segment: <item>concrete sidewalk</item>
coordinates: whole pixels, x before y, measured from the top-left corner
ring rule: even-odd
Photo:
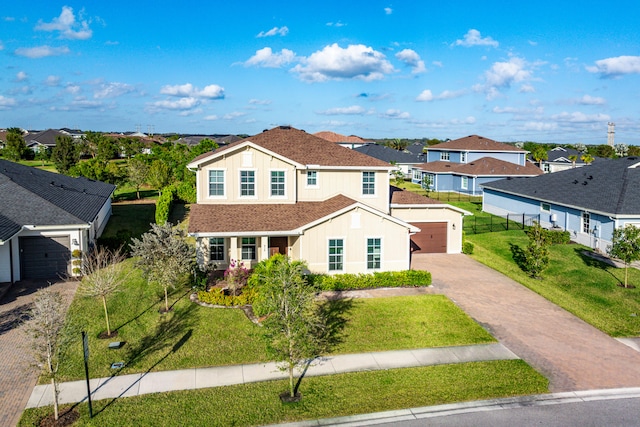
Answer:
[[[277,369],[275,362],[261,364],[239,365],[155,372],[90,379],[91,395],[93,400],[133,396],[151,393],[206,388],[273,380],[279,380],[288,378],[287,374]],[[316,359],[304,376],[315,376],[364,371],[370,371],[469,362],[520,359],[500,343],[489,344],[395,351],[330,356]],[[81,402],[87,398],[86,380],[58,384],[60,389],[59,403],[70,403]],[[39,385],[34,388],[26,408],[52,405],[51,385]]]

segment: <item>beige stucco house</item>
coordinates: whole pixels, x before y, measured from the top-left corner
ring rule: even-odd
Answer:
[[[199,263],[213,263],[220,269],[226,268],[232,260],[240,260],[251,266],[277,252],[306,261],[311,271],[321,273],[359,273],[408,269],[413,251],[460,253],[463,210],[389,186],[389,176],[394,167],[387,163],[343,147],[291,127],[278,127],[199,156],[187,166],[197,174],[197,204],[191,206],[189,233],[196,238]]]

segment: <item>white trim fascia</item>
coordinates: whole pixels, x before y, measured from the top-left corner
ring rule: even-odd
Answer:
[[[396,168],[392,166],[387,167],[383,166],[346,166],[312,165],[308,165],[310,166],[303,169],[318,170],[343,170],[366,171],[385,171],[389,172],[395,170]]]
[[[494,153],[529,153],[529,151],[523,150],[489,150],[474,148],[437,148],[427,147],[428,151],[444,151],[461,152],[465,151],[469,153],[485,153],[489,152]]]
[[[303,233],[293,230],[271,231],[266,231],[254,230],[255,231],[232,232],[234,231],[228,232],[229,231],[221,232],[207,232],[187,233],[191,236],[198,238],[221,237],[256,237],[265,236],[269,237],[278,236],[293,236],[302,235]]]
[[[236,151],[240,151],[245,148],[250,147],[256,150],[279,159],[284,162],[293,165],[297,168],[303,168],[305,166],[286,157],[272,151],[265,149],[265,148],[250,141],[246,141],[241,144],[230,147],[225,147],[221,152],[212,152],[210,156],[205,157],[195,162],[188,163],[186,168],[199,168],[204,163],[212,161],[220,157],[228,155]]]
[[[452,210],[460,213],[466,216],[473,216],[473,213],[457,207],[447,204],[390,204],[390,208],[394,209],[411,208],[426,208],[443,209],[443,208]]]
[[[39,231],[49,231],[68,230],[72,231],[76,229],[89,229],[92,225],[89,223],[85,223],[83,224],[56,225],[24,225],[23,228],[24,230]]]

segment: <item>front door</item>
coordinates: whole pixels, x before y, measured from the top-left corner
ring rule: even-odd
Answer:
[[[288,243],[288,237],[269,237],[269,255],[270,257],[277,253],[284,254],[282,255],[287,255]]]

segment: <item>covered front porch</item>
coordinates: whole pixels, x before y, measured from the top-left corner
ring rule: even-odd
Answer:
[[[197,237],[197,260],[199,265],[203,266],[208,265],[213,267],[217,270],[225,270],[233,260],[242,262],[246,268],[252,268],[261,261],[269,258],[277,253],[289,256],[294,259],[300,258],[296,253],[299,235],[234,235],[230,236],[220,235],[222,236]]]

